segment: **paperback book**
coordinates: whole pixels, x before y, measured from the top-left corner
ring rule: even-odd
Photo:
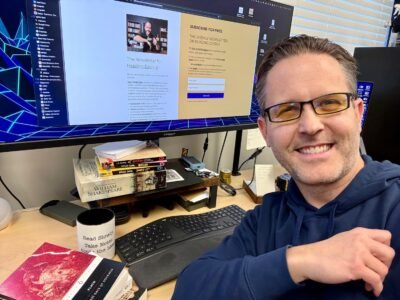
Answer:
[[[105,176],[122,175],[120,174],[136,173],[149,171],[153,171],[164,170],[165,168],[165,160],[161,162],[157,161],[157,162],[142,163],[135,165],[137,166],[124,167],[112,168],[104,169],[101,164],[98,157],[96,157],[95,160],[98,174],[103,177]]]
[[[51,300],[58,299],[120,299],[132,289],[132,278],[127,271],[124,263],[69,249],[49,243],[44,243],[13,272],[0,286],[0,299],[22,299],[26,300],[47,299]]]
[[[81,201],[86,202],[104,199],[114,197],[135,193],[135,182],[133,173],[116,176],[109,176],[103,177],[98,174],[97,166],[94,159],[74,159],[73,162],[74,168],[75,182]]]
[[[132,140],[130,141],[125,141],[113,142],[102,144],[93,148],[95,151],[96,155],[106,158],[114,159],[118,159],[125,156],[136,152],[146,147],[147,143],[146,141]]]
[[[129,155],[122,157],[118,159],[106,158],[101,156],[97,156],[97,157],[102,168],[106,170],[113,168],[119,168],[134,167],[138,164],[148,163],[162,161],[166,161],[166,155],[164,151],[159,147],[154,145],[149,146]]]
[[[110,198],[132,194],[136,192],[150,191],[157,189],[165,188],[167,184],[166,179],[166,172],[165,167],[162,167],[158,170],[153,170],[134,173],[123,174],[116,176],[99,176],[96,163],[94,159],[73,159],[75,178],[75,182],[81,201],[86,202]]]
[[[161,170],[151,171],[136,173],[134,177],[135,179],[136,192],[141,192],[148,191],[165,188],[167,186],[166,177],[166,169],[164,168]]]

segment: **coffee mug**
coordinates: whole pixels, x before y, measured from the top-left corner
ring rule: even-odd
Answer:
[[[115,254],[115,216],[112,210],[105,208],[92,208],[94,209],[86,210],[78,215],[76,224],[77,226],[77,233],[78,247],[80,251],[88,253],[89,252],[93,252],[102,257],[111,259]]]

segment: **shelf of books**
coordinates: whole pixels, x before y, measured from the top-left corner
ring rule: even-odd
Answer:
[[[95,206],[102,207],[113,206],[181,194],[209,188],[209,197],[205,204],[210,208],[216,206],[216,196],[219,179],[215,177],[203,178],[196,176],[193,172],[187,171],[180,159],[167,160],[166,154],[156,145],[144,142],[132,141],[117,146],[104,144],[95,148],[96,156],[92,159],[74,159],[74,165],[75,181],[81,202],[95,202]]]
[[[160,35],[161,49],[161,53],[167,54],[167,40],[168,42],[167,33],[167,28],[160,27]]]
[[[134,39],[136,35],[140,35],[141,29],[141,25],[139,22],[129,21],[127,23],[127,42],[128,50],[135,51],[143,51],[143,45],[139,42],[138,42]]]

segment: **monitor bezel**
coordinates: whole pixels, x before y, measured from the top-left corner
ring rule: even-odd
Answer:
[[[124,134],[106,135],[68,138],[33,141],[16,142],[0,144],[0,153],[5,152],[51,148],[89,144],[93,144],[129,140],[153,140],[163,138],[210,133],[214,133],[240,130],[253,129],[258,127],[257,122],[252,123],[235,125],[229,125],[214,127],[205,127],[199,128],[183,129],[172,131],[163,131],[145,132]]]

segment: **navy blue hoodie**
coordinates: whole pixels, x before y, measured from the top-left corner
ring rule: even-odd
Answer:
[[[396,254],[384,283],[384,290],[378,299],[400,299],[400,266],[399,262],[400,244],[400,166],[387,162],[379,163],[364,155],[365,166],[340,195],[319,209],[313,207],[307,203],[292,180],[289,184],[288,191],[271,193],[264,196],[263,204],[248,213],[231,236],[225,239],[219,247],[189,265],[179,276],[173,298],[189,300],[204,299],[375,299],[373,293],[365,290],[362,280],[333,285],[307,281],[300,285],[293,282],[290,276],[286,260],[287,246],[305,244],[323,240],[341,232],[360,227],[389,230],[392,234],[391,246],[395,249]]]

